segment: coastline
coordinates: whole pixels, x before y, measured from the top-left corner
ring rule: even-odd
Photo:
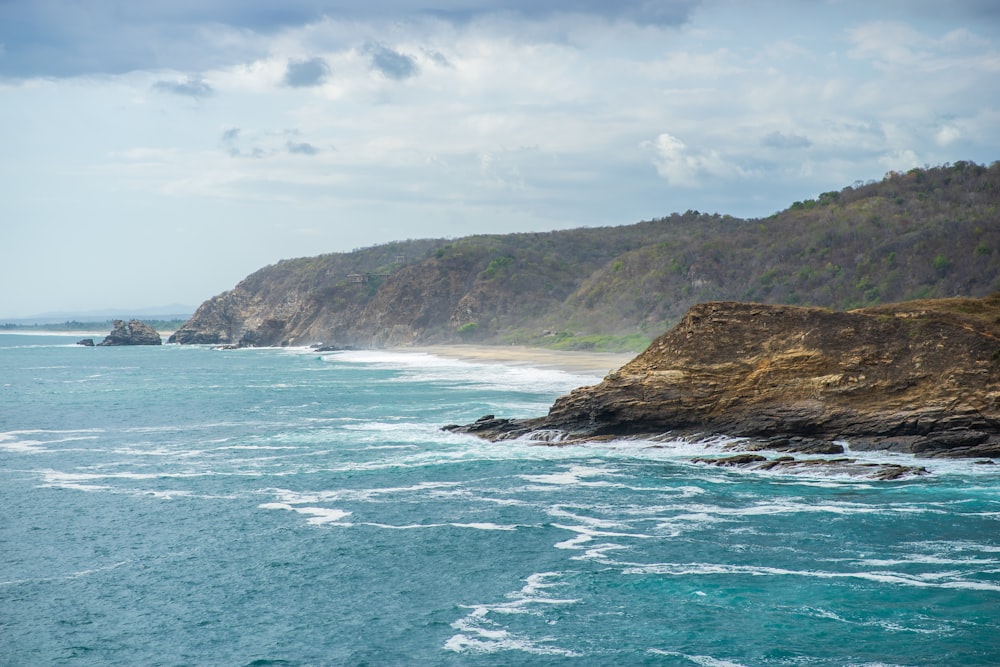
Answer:
[[[594,375],[602,378],[610,372],[617,369],[634,358],[637,354],[627,353],[611,353],[580,351],[563,351],[523,346],[500,346],[465,344],[439,344],[433,345],[393,348],[393,351],[431,354],[442,357],[462,360],[560,370],[568,373]]]

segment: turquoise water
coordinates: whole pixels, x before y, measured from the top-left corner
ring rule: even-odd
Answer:
[[[724,470],[689,464],[687,456],[718,451],[719,443],[623,442],[586,447],[535,446],[526,442],[495,444],[438,430],[443,424],[473,420],[486,412],[510,417],[542,414],[557,395],[600,379],[547,370],[474,364],[418,354],[259,349],[222,352],[205,347],[85,348],[71,344],[79,337],[1,334],[0,356],[0,665],[750,665],[1000,665],[1000,474],[994,466],[932,461],[927,479],[885,482]],[[902,455],[874,460],[911,461]]]

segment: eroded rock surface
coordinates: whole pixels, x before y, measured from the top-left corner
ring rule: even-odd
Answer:
[[[161,336],[149,325],[141,321],[133,319],[127,322],[120,320],[113,320],[113,329],[98,346],[158,345],[162,344]]]
[[[446,427],[499,441],[537,431],[560,431],[568,439],[663,434],[720,434],[749,438],[744,448],[827,454],[843,453],[843,441],[854,451],[889,450],[931,457],[1000,458],[1000,293],[983,299],[925,300],[847,312],[820,309],[727,302],[706,303],[691,308],[678,325],[652,343],[647,350],[596,385],[580,388],[557,400],[545,417],[524,420],[482,419],[466,426]]]

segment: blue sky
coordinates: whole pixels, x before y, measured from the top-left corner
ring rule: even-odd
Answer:
[[[557,2],[454,0],[286,0],[149,0],[136,4],[105,0],[0,0],[0,320],[56,310],[125,309],[173,303],[196,304],[233,286],[252,271],[282,259],[344,250],[400,239],[625,224],[689,209],[761,217],[818,193],[912,167],[964,160],[990,163],[1000,158],[1000,5],[989,0],[929,1],[566,0]]]

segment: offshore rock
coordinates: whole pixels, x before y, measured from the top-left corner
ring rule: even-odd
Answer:
[[[81,346],[92,347],[95,345],[93,338],[86,338],[79,340],[76,344]]]
[[[112,330],[98,346],[162,345],[161,336],[149,325],[141,321],[133,319],[128,322],[121,320],[114,320]]]
[[[754,470],[779,472],[792,474],[797,473],[807,473],[821,470],[826,474],[844,475],[851,477],[863,477],[876,480],[894,480],[917,476],[928,475],[928,470],[923,467],[884,463],[872,463],[860,462],[852,458],[820,459],[796,459],[790,456],[784,456],[772,459],[756,454],[740,454],[721,458],[712,458],[696,457],[691,462],[713,465],[720,467],[731,467]]]
[[[569,439],[621,436],[718,434],[748,438],[741,448],[829,454],[843,453],[845,442],[852,451],[881,450],[905,452],[927,457],[1000,458],[1000,293],[981,299],[924,300],[844,312],[823,309],[727,302],[704,303],[691,308],[678,325],[652,343],[647,350],[595,386],[579,388],[557,400],[545,417],[522,420],[491,419],[451,429],[498,440],[523,436],[539,430],[559,430]]]

